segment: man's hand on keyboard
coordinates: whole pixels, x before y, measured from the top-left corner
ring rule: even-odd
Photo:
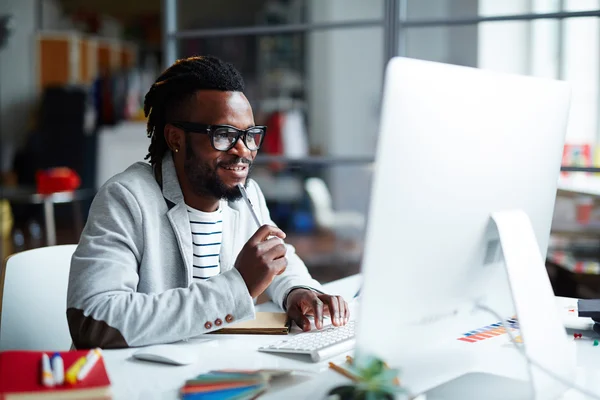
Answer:
[[[324,315],[329,315],[334,326],[342,326],[348,323],[350,315],[348,304],[341,296],[335,296],[317,293],[308,289],[298,288],[290,292],[287,299],[287,313],[290,319],[296,323],[303,331],[311,331],[311,325],[307,316],[314,316],[315,325],[317,329],[322,329]]]

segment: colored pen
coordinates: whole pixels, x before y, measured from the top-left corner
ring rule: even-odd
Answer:
[[[64,363],[62,358],[59,353],[55,353],[51,359],[51,364],[54,381],[56,385],[62,385],[64,382]]]
[[[247,205],[256,224],[259,229],[262,225],[256,213],[244,187],[242,184],[237,184],[237,186],[241,193],[244,200]]]
[[[82,357],[78,359],[75,363],[70,366],[66,372],[65,376],[65,380],[67,383],[72,385],[76,383],[78,374],[81,369],[86,362],[86,358],[87,357],[83,356]]]
[[[336,365],[335,363],[329,362],[329,368],[335,371],[349,379],[353,381],[354,382],[359,382],[359,378],[354,375],[345,369]]]
[[[99,360],[102,357],[101,350],[98,348],[90,350],[90,351],[86,356],[86,362],[79,371],[77,375],[77,381],[83,381]]]
[[[41,379],[43,386],[48,387],[53,387],[54,385],[54,380],[51,368],[50,367],[50,362],[49,358],[47,354],[43,353],[42,355],[41,366]]]

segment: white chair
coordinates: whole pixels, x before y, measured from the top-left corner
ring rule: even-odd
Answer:
[[[67,289],[71,258],[77,245],[60,245],[34,249],[12,255],[6,260],[0,281],[1,298],[0,307],[0,350],[18,349],[25,350],[65,351],[70,349],[72,342],[68,328],[66,316],[66,307]]]
[[[334,234],[334,249],[329,255],[321,258],[320,261],[326,264],[355,263],[360,260],[362,253],[362,237],[365,223],[365,219],[364,215],[356,211],[339,211],[333,209],[331,196],[326,184],[322,179],[315,177],[311,177],[306,180],[305,185],[305,189],[308,193],[316,224],[320,229]]]
[[[309,196],[311,204],[315,217],[315,221],[318,227],[322,229],[331,230],[337,233],[344,233],[344,231],[351,230],[362,232],[365,222],[364,214],[354,211],[335,211],[332,206],[332,201],[331,196],[326,184],[321,178],[311,177],[306,180],[305,185],[305,189]]]

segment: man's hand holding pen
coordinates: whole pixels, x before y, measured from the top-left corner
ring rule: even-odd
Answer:
[[[282,240],[286,237],[285,233],[279,229],[275,227],[263,224],[247,242],[240,252],[236,260],[235,265],[244,281],[252,298],[258,297],[270,284],[275,277],[283,273],[287,266],[287,260],[285,256],[287,250],[285,245]]]

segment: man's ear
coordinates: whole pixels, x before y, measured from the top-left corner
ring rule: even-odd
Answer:
[[[176,153],[183,149],[185,145],[185,139],[183,131],[170,124],[166,124],[164,130],[164,135],[166,142],[168,146],[172,151]]]

